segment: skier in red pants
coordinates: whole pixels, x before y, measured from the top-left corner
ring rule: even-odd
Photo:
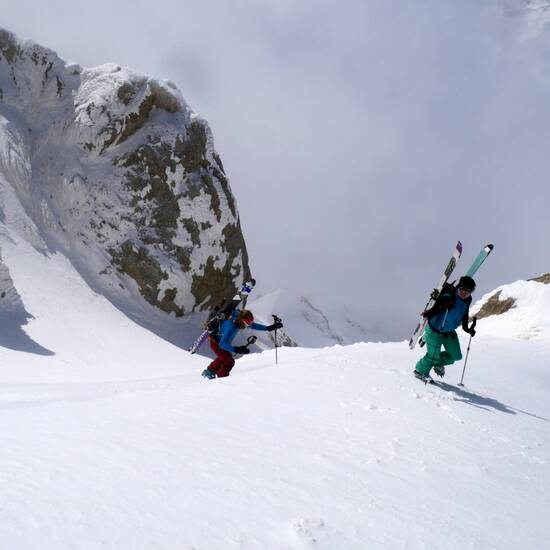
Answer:
[[[232,342],[239,330],[247,328],[260,331],[271,331],[282,328],[282,324],[279,320],[268,326],[254,322],[254,318],[251,311],[245,309],[241,310],[234,310],[230,318],[224,321],[220,326],[220,330],[218,334],[214,334],[209,337],[210,346],[216,355],[216,357],[208,367],[202,372],[202,376],[209,379],[217,377],[227,377],[234,365],[235,361],[232,354],[248,354],[250,351],[246,345],[240,346],[233,346]]]

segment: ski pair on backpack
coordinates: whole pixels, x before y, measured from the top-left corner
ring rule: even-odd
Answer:
[[[444,286],[450,284],[448,281],[458,262],[463,250],[462,243],[458,241],[452,256],[447,265],[437,285],[432,292],[428,301],[423,311],[429,310],[433,306],[440,295]],[[488,244],[484,246],[467,271],[464,277],[472,278],[494,248],[494,244]],[[410,349],[413,349],[423,334],[427,321],[426,317],[422,316],[409,342]]]
[[[230,317],[232,311],[240,305],[245,306],[248,297],[256,285],[256,280],[252,278],[248,281],[242,284],[237,293],[229,302],[225,300],[211,312],[206,322],[205,329],[193,344],[188,350],[192,355],[196,352],[204,342],[210,334],[212,334],[219,330],[219,324]]]

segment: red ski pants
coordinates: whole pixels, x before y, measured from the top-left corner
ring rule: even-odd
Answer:
[[[231,353],[219,347],[218,343],[214,339],[210,339],[210,346],[216,355],[216,359],[208,366],[208,369],[213,372],[219,377],[227,377],[234,365],[235,361]]]

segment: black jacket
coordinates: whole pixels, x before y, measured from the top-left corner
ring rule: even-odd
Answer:
[[[452,285],[449,284],[444,286],[436,301],[432,307],[424,312],[424,317],[430,320],[453,309],[458,299],[456,288]],[[461,320],[461,326],[465,332],[470,333],[470,330],[468,326],[469,316],[469,308],[473,299],[470,295],[467,299],[463,300],[466,304],[465,310]],[[431,322],[430,327],[435,331],[439,333],[445,333],[435,327]]]

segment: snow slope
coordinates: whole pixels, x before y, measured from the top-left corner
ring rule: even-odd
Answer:
[[[425,386],[410,375],[421,350],[410,352],[405,342],[390,344],[359,344],[321,349],[279,349],[279,364],[275,367],[273,350],[240,359],[230,378],[205,382],[199,375],[209,360],[188,354],[133,323],[102,296],[93,292],[62,254],[46,255],[16,235],[0,235],[3,259],[10,267],[10,278],[26,313],[25,321],[4,311],[2,333],[7,335],[0,348],[0,429],[3,437],[0,464],[0,550],[125,549],[208,550],[247,549],[293,550],[304,549],[548,549],[550,527],[545,516],[550,504],[550,406],[549,339],[524,340],[480,335],[473,340],[464,388]],[[460,378],[461,364],[449,369],[448,382],[453,385]]]

